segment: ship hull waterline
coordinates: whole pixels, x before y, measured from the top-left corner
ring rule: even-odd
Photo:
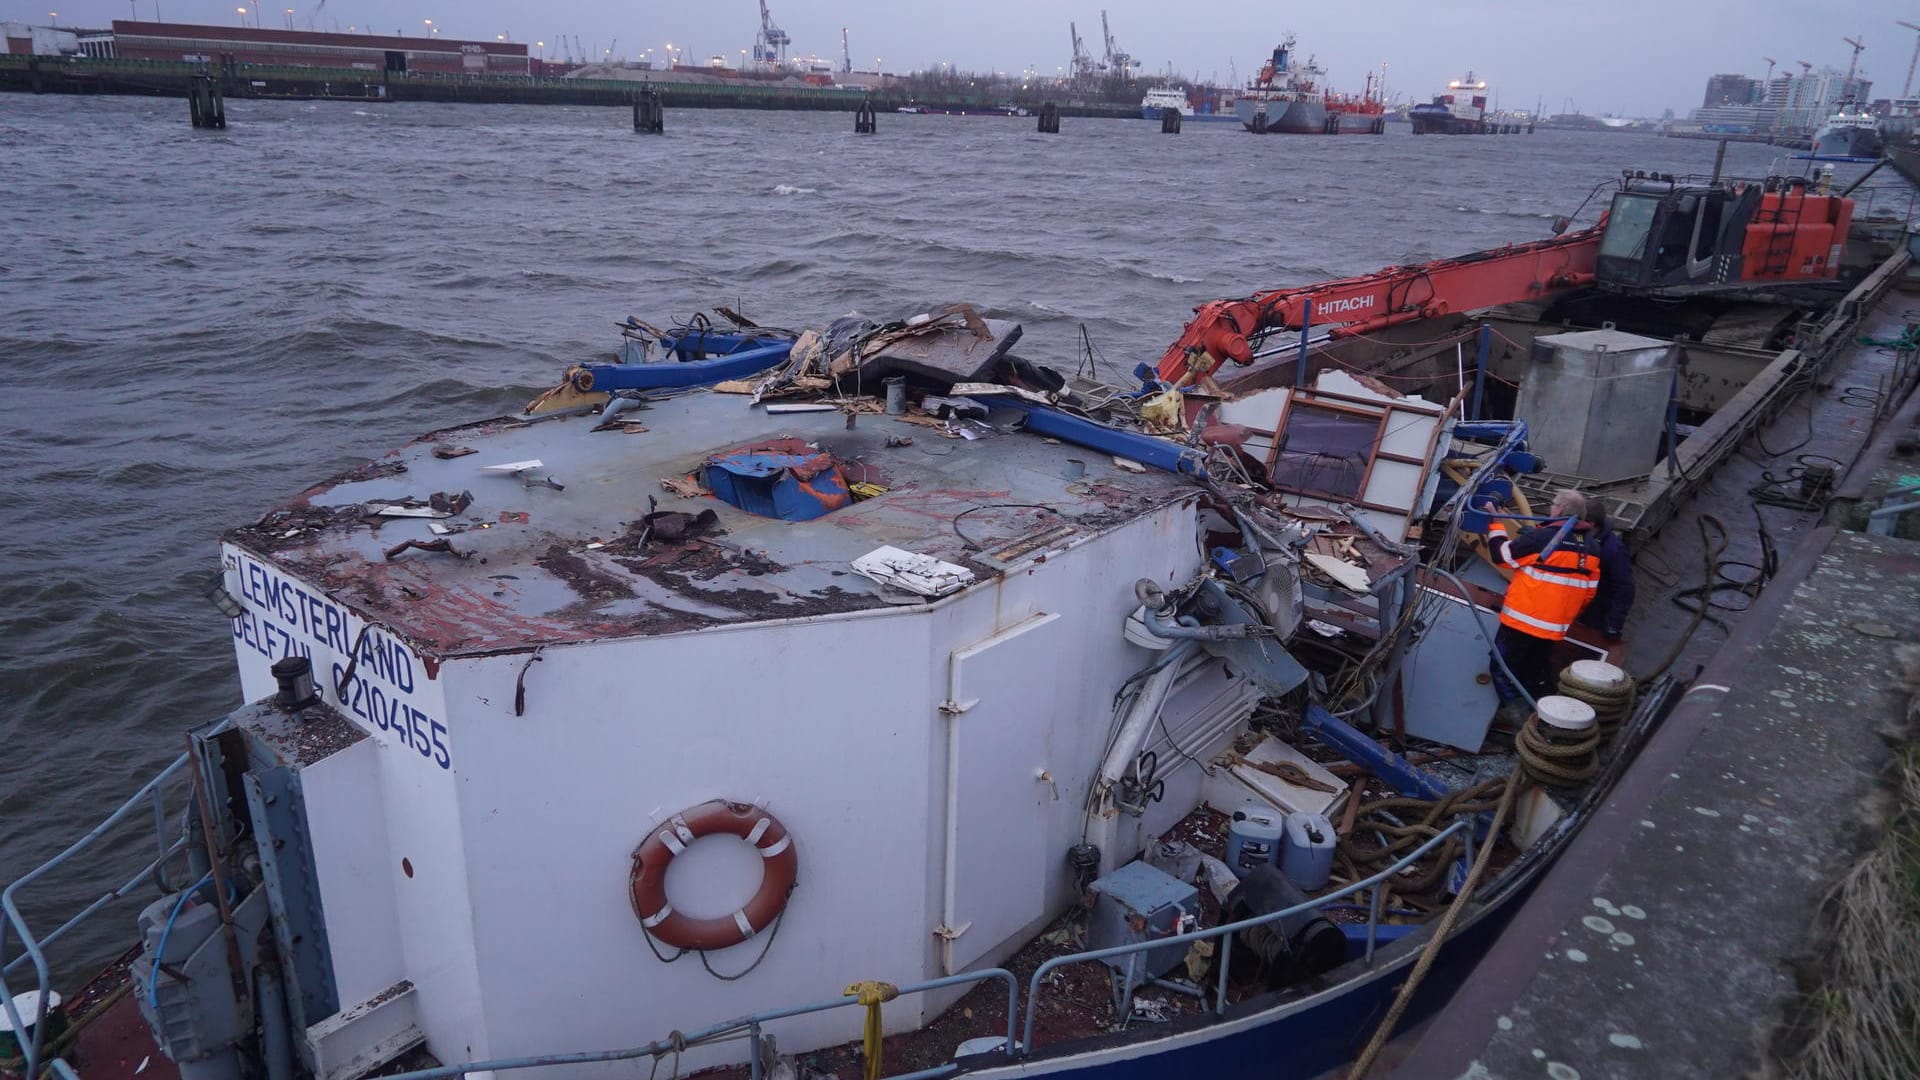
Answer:
[[[1198,113],[1184,110],[1180,115],[1183,123],[1200,122],[1204,123],[1239,122],[1235,115],[1224,113]],[[1141,118],[1152,122],[1161,120],[1165,110],[1159,107],[1148,106],[1142,108]]]
[[[1385,129],[1384,115],[1376,113],[1345,112],[1329,109],[1319,101],[1261,102],[1243,100],[1236,103],[1235,117],[1247,131],[1258,133],[1315,135],[1336,134],[1383,134]],[[1265,105],[1266,122],[1263,129],[1256,121],[1261,105]]]

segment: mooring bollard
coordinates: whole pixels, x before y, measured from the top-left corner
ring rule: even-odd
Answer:
[[[1268,119],[1264,107],[1257,107],[1252,120],[1251,129],[1254,134],[1265,134],[1268,130]]]
[[[855,133],[872,134],[877,132],[877,112],[872,102],[868,100],[861,103],[855,114]]]
[[[1058,133],[1060,129],[1060,111],[1057,103],[1049,101],[1042,104],[1038,113],[1037,130],[1041,133]]]
[[[1161,116],[1161,132],[1167,134],[1180,134],[1182,123],[1182,115],[1177,109],[1169,108],[1163,108]]]

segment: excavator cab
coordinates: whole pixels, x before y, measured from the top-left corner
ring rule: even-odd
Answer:
[[[1740,281],[1744,230],[1762,200],[1758,186],[1735,187],[1724,183],[1688,184],[1665,177],[1625,179],[1622,189],[1615,194],[1596,256],[1594,277],[1602,287],[1620,290],[1658,290],[1719,285]]]
[[[1595,259],[1595,281],[1604,289],[1674,295],[1725,290],[1759,282],[1818,283],[1835,280],[1839,269],[1839,249],[1851,219],[1852,199],[1812,192],[1802,178],[1770,178],[1763,182],[1687,181],[1668,175],[1637,173],[1624,179],[1613,200]]]

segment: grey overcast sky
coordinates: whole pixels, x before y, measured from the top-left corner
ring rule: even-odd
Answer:
[[[1254,0],[768,0],[776,23],[792,37],[792,51],[839,60],[841,27],[848,28],[855,67],[870,70],[877,56],[891,72],[947,61],[962,69],[1052,72],[1070,59],[1068,21],[1076,22],[1097,59],[1103,1],[1117,42],[1149,69],[1227,81],[1231,69],[1243,81],[1288,30],[1327,68],[1333,89],[1358,91],[1366,73],[1386,64],[1389,90],[1422,100],[1448,79],[1471,69],[1490,83],[1504,108],[1529,108],[1538,100],[1554,113],[1574,103],[1582,112],[1656,116],[1668,106],[1682,113],[1700,102],[1707,76],[1717,72],[1765,73],[1765,57],[1846,68],[1851,50],[1841,38],[1860,35],[1868,46],[1860,60],[1879,97],[1899,93],[1913,55],[1917,35],[1896,25],[1898,18],[1920,23],[1920,3],[1868,0],[1541,0],[1531,3],[1490,0],[1384,0],[1286,5]],[[428,18],[443,35],[537,41],[577,35],[590,51],[616,47],[629,57],[671,43],[703,59],[717,52],[736,64],[759,24],[756,0],[327,0],[316,27],[372,26],[379,32],[421,33]],[[57,8],[61,25],[102,25],[114,18],[154,18],[155,0],[0,0],[0,18],[42,23]],[[167,21],[236,23],[241,0],[156,0]],[[267,0],[265,25],[285,25],[289,5],[296,26],[304,27],[316,0]]]

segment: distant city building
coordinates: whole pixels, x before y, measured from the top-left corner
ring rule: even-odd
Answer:
[[[1707,83],[1703,104],[1707,108],[1730,105],[1748,105],[1756,103],[1761,93],[1761,81],[1742,74],[1717,74],[1710,77]]]
[[[527,75],[532,72],[526,44],[501,41],[469,41],[431,36],[414,37],[115,20],[113,24],[112,55],[122,59],[270,66],[489,75]]]
[[[1779,75],[1768,81],[1737,75],[1714,75],[1708,80],[1705,105],[1692,111],[1688,122],[1706,132],[1722,134],[1806,134],[1818,128],[1846,101],[1867,102],[1872,81],[1859,78],[1849,80],[1844,73],[1831,67],[1795,75]]]
[[[1689,121],[1705,132],[1732,135],[1761,134],[1773,129],[1776,115],[1775,110],[1763,105],[1724,105],[1693,109]]]
[[[1777,109],[1776,124],[1785,131],[1815,130],[1845,102],[1852,101],[1864,105],[1870,98],[1871,80],[1857,78],[1849,80],[1844,72],[1829,67],[1779,79],[1769,89],[1769,103]]]

